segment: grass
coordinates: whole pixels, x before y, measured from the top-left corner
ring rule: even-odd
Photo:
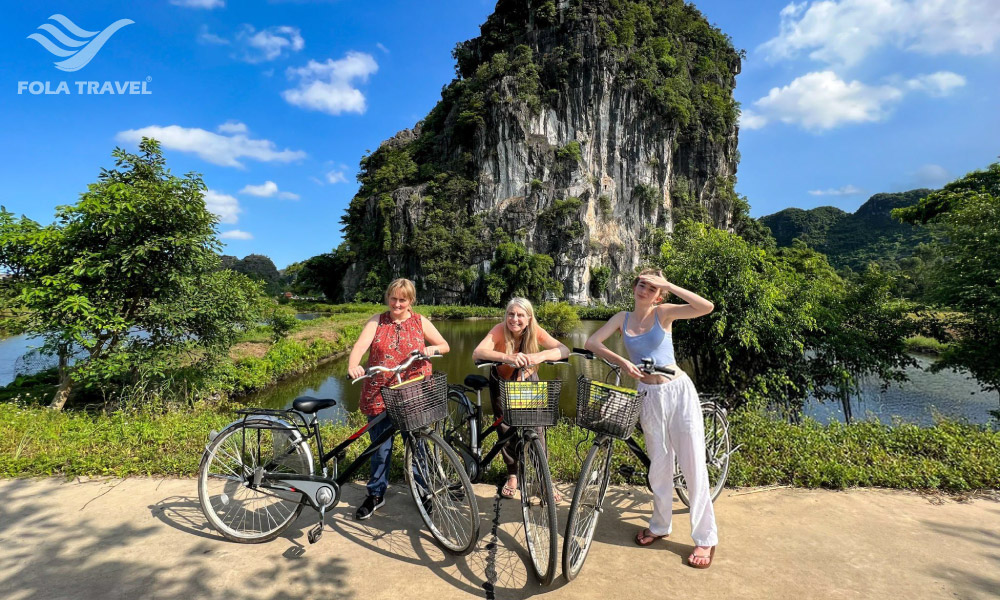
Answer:
[[[906,347],[909,352],[937,355],[942,354],[949,346],[949,344],[941,342],[933,338],[920,335],[916,335],[906,339],[904,342]]]
[[[932,427],[905,425],[888,426],[872,422],[822,425],[809,419],[802,425],[787,424],[755,412],[737,410],[731,419],[733,442],[743,445],[732,457],[729,482],[733,487],[784,484],[809,488],[841,489],[859,486],[963,492],[1000,488],[1000,432],[989,428],[946,420]],[[235,418],[230,408],[201,403],[191,410],[163,412],[145,410],[113,413],[78,411],[56,412],[17,403],[0,404],[0,477],[48,476],[128,476],[133,475],[194,476],[210,430],[218,430]],[[547,431],[550,468],[556,481],[576,482],[580,461],[591,445],[586,432],[565,421]],[[364,417],[356,412],[345,425],[327,425],[323,434],[329,445],[342,439],[364,422]],[[397,435],[391,477],[401,480],[402,444]],[[499,459],[490,466],[485,481],[499,481],[504,471]],[[620,443],[615,452],[616,465],[629,457]],[[366,444],[352,446],[348,459],[356,457]]]

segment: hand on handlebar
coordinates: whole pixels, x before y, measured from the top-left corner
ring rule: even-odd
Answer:
[[[645,374],[635,365],[631,362],[627,360],[623,360],[621,366],[624,372],[628,375],[636,379],[641,380]]]
[[[530,367],[533,363],[529,355],[520,352],[513,356],[510,362],[514,366],[519,368]]]
[[[357,379],[364,376],[366,372],[365,368],[359,365],[348,368],[348,375],[352,380]]]

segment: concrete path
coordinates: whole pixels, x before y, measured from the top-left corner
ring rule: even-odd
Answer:
[[[551,587],[540,588],[528,573],[518,504],[503,500],[495,556],[488,551],[496,488],[477,485],[483,521],[482,541],[471,555],[456,559],[442,552],[422,529],[418,514],[401,485],[393,486],[386,504],[370,521],[354,522],[352,508],[363,496],[362,486],[350,486],[319,544],[308,545],[305,534],[316,518],[309,510],[281,537],[267,544],[241,545],[224,541],[209,528],[199,508],[195,480],[133,478],[79,482],[50,479],[0,481],[0,597],[6,600],[138,598],[217,599],[340,598],[485,598],[488,566],[496,571],[495,598],[601,598],[997,598],[1000,594],[1000,501],[982,498],[965,503],[889,491],[728,490],[716,504],[722,540],[713,568],[700,572],[682,564],[691,547],[686,510],[677,502],[673,537],[642,549],[632,542],[633,533],[649,518],[651,496],[644,490],[623,487],[612,491],[610,505],[599,523],[595,544],[580,576],[568,585],[560,575]],[[569,502],[560,505],[560,524],[564,526]],[[567,499],[571,490],[560,486]]]

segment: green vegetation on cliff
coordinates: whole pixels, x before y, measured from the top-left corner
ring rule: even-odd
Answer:
[[[364,271],[350,275],[357,284],[351,298],[327,294],[332,301],[368,300],[393,277],[406,275],[420,279],[420,297],[442,302],[487,301],[482,283],[487,273],[478,267],[491,259],[503,238],[497,237],[473,210],[480,167],[474,154],[484,135],[499,125],[490,121],[495,113],[522,110],[534,115],[546,107],[556,109],[566,104],[583,77],[600,76],[606,60],[615,65],[616,84],[633,89],[664,122],[663,136],[673,136],[673,144],[721,143],[734,133],[738,110],[731,93],[741,57],[725,34],[710,25],[693,6],[682,1],[574,0],[560,10],[554,1],[528,3],[518,0],[500,0],[478,37],[455,46],[456,78],[443,89],[441,100],[414,130],[401,133],[361,160],[360,188],[342,219],[346,241],[322,265],[330,274],[313,280],[341,281],[353,265]],[[568,197],[542,215],[559,234],[556,245],[570,243],[586,234],[582,224],[569,213],[581,200]],[[577,163],[582,159],[580,143],[573,141],[549,151],[563,164]],[[640,194],[651,211],[659,197],[655,194]],[[546,184],[539,180],[530,186],[535,194]],[[553,172],[555,177],[566,177],[565,170]]]

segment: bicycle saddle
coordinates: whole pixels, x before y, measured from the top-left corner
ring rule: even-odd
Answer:
[[[484,376],[473,374],[465,376],[464,383],[467,387],[477,391],[489,386],[489,380]]]
[[[319,399],[307,396],[303,396],[295,399],[292,404],[293,409],[302,413],[311,414],[323,409],[336,405],[336,399]]]

